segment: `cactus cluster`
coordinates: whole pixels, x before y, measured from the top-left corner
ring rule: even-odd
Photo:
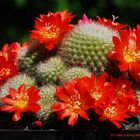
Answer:
[[[46,15],[41,15],[35,21],[34,31],[33,29],[30,36],[32,40],[25,42],[21,47],[17,42],[9,46],[6,43],[0,52],[0,103],[1,111],[13,112],[13,121],[18,121],[22,116],[22,112],[26,113],[25,118],[29,113],[35,113],[29,117],[34,117],[32,124],[37,124],[41,127],[41,120],[48,127],[52,121],[54,121],[58,114],[58,122],[66,118],[69,118],[68,125],[74,126],[80,117],[89,120],[98,115],[99,121],[108,120],[107,123],[113,123],[116,127],[121,128],[123,125],[125,129],[138,128],[140,127],[135,122],[129,123],[130,125],[125,124],[125,120],[129,120],[130,116],[137,118],[139,124],[140,120],[139,118],[140,98],[140,86],[137,89],[136,82],[140,80],[139,69],[140,65],[139,44],[140,25],[139,24],[135,30],[127,29],[125,25],[114,22],[115,18],[114,16],[113,20],[98,17],[98,21],[89,19],[84,15],[82,19],[75,25],[70,24],[71,19],[75,16],[67,11],[52,13],[54,12],[50,12]],[[10,76],[12,72],[11,70],[15,71],[14,75]],[[81,119],[78,124],[85,122]],[[64,127],[61,123],[57,127]],[[89,122],[86,126],[90,126]],[[135,81],[135,76],[137,80]]]

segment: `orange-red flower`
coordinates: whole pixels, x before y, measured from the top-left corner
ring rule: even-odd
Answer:
[[[37,90],[34,86],[30,87],[27,90],[24,84],[22,85],[17,89],[19,90],[13,89],[15,88],[10,88],[9,91],[9,95],[5,97],[4,96],[1,100],[6,104],[2,107],[1,106],[1,111],[6,111],[13,112],[13,111],[15,112],[12,118],[14,120],[12,121],[17,121],[21,118],[22,112],[28,112],[26,111],[37,112],[40,108],[40,106],[35,103],[39,100],[40,97],[38,96],[39,90]]]
[[[16,42],[15,42],[10,45],[6,44],[2,47],[2,51],[0,51],[0,85],[8,78],[14,76],[16,73],[17,75],[18,70],[17,72],[16,59],[17,54],[20,50],[20,45]]]
[[[113,20],[112,20],[105,18],[101,18],[98,16],[97,15],[98,21],[99,23],[110,28],[114,30],[119,31],[122,29],[123,29],[127,26],[126,25],[118,23],[119,22],[115,22],[115,19],[118,18],[113,15]]]
[[[94,98],[94,107],[96,113],[98,107],[102,106],[107,99],[108,101],[108,97],[112,96],[113,92],[114,94],[113,89],[113,87],[111,83],[109,82],[107,82],[108,77],[107,73],[103,72],[105,73],[102,73],[99,77],[97,81],[96,77],[92,74],[90,81],[89,94],[90,95],[93,100]]]
[[[38,40],[41,44],[42,43],[46,45],[44,46],[50,50],[54,48],[57,43],[61,40],[64,34],[65,33],[70,30],[72,29],[73,25],[70,24],[70,22],[74,16],[70,13],[66,11],[62,11],[64,12],[58,12],[54,13],[50,12],[46,15],[40,15],[40,18],[37,18],[35,21],[35,27],[34,25],[35,30],[32,30],[31,33],[31,38]]]
[[[120,36],[120,38],[116,37],[113,37],[113,39],[115,50],[108,53],[108,57],[117,61],[119,62],[118,66],[121,71],[129,71],[131,75],[132,75],[134,79],[140,82],[140,42],[140,25],[137,25],[137,28],[132,30],[132,29],[127,30],[123,31],[121,31]]]
[[[126,120],[124,119],[130,118],[130,115],[129,114],[126,106],[122,104],[120,104],[116,101],[114,100],[116,99],[110,98],[110,100],[108,100],[108,101],[101,109],[102,111],[98,114],[100,115],[99,120],[99,121],[103,121],[108,120],[110,121],[119,128],[121,127],[120,122],[124,122]]]
[[[111,78],[111,82],[114,87],[114,94],[115,96],[113,97],[118,99],[120,103],[127,104],[131,101],[129,100],[132,100],[136,98],[136,95],[135,90],[132,89],[132,82],[131,82],[127,79],[123,77],[118,77],[120,78]]]
[[[89,120],[89,117],[87,111],[90,107],[92,104],[92,102],[89,97],[87,93],[89,93],[82,87],[85,85],[80,85],[79,83],[80,79],[76,80],[74,80],[70,82],[66,83],[65,82],[63,87],[60,86],[56,88],[56,95],[61,101],[62,102],[58,102],[52,105],[52,110],[56,112],[57,112],[58,116],[61,120],[67,117],[70,117],[68,123],[68,124],[72,126],[76,123],[78,119],[78,115],[79,115],[83,118],[87,120]],[[82,77],[81,80],[83,80]]]
[[[10,45],[7,44],[3,45],[1,52],[0,50],[0,58],[3,57],[7,60],[5,61],[8,61],[10,63],[14,62],[15,64],[15,61],[17,54],[20,50],[20,45],[16,42],[14,42]]]

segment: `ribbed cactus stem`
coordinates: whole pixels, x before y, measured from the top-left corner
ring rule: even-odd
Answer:
[[[55,103],[57,100],[55,96],[55,86],[51,85],[44,85],[46,86],[42,86],[40,89],[39,96],[40,96],[40,100],[38,101],[38,105],[39,104],[41,108],[39,112],[37,112],[37,116],[39,119],[40,120],[41,120],[47,123],[47,121],[49,121],[51,117],[52,120],[53,115],[54,115],[52,110],[51,109],[51,105]]]

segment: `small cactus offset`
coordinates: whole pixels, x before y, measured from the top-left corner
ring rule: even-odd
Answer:
[[[57,101],[56,97],[55,96],[55,86],[51,85],[47,85],[40,87],[40,93],[39,91],[40,100],[38,101],[38,105],[39,104],[41,109],[39,110],[41,111],[37,112],[37,117],[40,121],[41,120],[45,122],[48,122],[48,120],[50,121],[54,115],[52,110],[51,109],[51,105]]]
[[[43,82],[48,83],[55,83],[57,82],[64,71],[64,63],[60,57],[58,56],[54,56],[56,57],[52,57],[44,62],[40,62],[36,67],[36,70],[37,80],[42,82],[45,83]]]
[[[31,77],[26,74],[18,74],[20,75],[16,75],[16,76],[9,79],[0,87],[0,98],[7,96],[9,94],[8,91],[9,93],[9,88],[16,88],[16,89],[20,87],[20,85],[25,84],[27,88],[31,86],[32,86],[36,85],[35,80],[35,78]]]
[[[65,35],[61,43],[60,53],[62,57],[63,57],[67,64],[74,65],[74,66],[79,65],[90,67],[88,68],[96,73],[104,71],[106,68],[107,62],[106,53],[113,48],[112,37],[114,36],[118,36],[118,33],[115,31],[107,27],[95,22],[94,22],[89,23],[81,24],[75,26],[70,32]]]
[[[25,72],[31,75],[35,75],[36,67],[36,66],[39,62],[43,61],[51,56],[55,54],[55,52],[51,53],[53,52],[49,52],[46,48],[45,50],[45,47],[36,41],[32,41],[34,42],[31,42],[25,45],[24,46],[21,50],[19,54],[18,55],[17,64],[20,71]]]
[[[79,67],[73,67],[67,70],[63,73],[62,78],[63,83],[66,82],[68,82],[74,79],[79,78],[86,76],[89,76],[90,78],[91,74],[87,69]]]

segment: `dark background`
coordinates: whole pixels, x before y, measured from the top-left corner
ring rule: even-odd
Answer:
[[[75,14],[76,16],[73,21],[75,24],[77,20],[82,17],[83,13],[87,13],[88,17],[93,18],[97,15],[101,16],[99,17],[104,17],[112,19],[113,14],[120,17],[117,21],[125,24],[129,24],[131,27],[135,27],[139,22],[140,24],[140,0],[1,0],[0,3],[0,46],[1,46],[6,43],[10,43],[14,41],[18,41],[22,43],[23,42],[29,38],[30,31],[33,29],[34,21],[35,17],[39,17],[39,14],[47,14],[49,10],[50,11],[56,12],[57,10],[61,11],[66,9]]]

